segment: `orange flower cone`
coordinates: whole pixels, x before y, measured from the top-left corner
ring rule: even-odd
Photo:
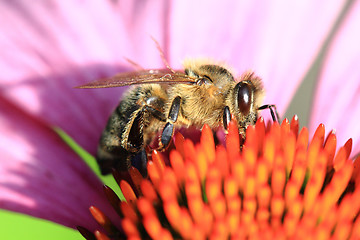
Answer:
[[[113,208],[123,217],[121,230],[116,229],[105,216],[100,215],[99,210],[92,206],[91,211],[105,231],[93,234],[81,228],[84,237],[88,239],[123,239],[122,230],[128,239],[286,239],[360,239],[360,179],[359,168],[360,156],[354,161],[349,159],[352,144],[351,139],[336,152],[336,137],[333,131],[325,139],[325,127],[321,123],[310,142],[308,131],[305,127],[299,132],[298,120],[295,116],[291,122],[284,120],[282,124],[270,123],[266,126],[260,117],[255,126],[248,127],[244,145],[240,146],[237,124],[231,121],[226,139],[226,146],[215,146],[212,130],[207,126],[203,127],[200,143],[194,145],[192,141],[185,139],[178,133],[175,137],[175,149],[170,152],[170,166],[165,165],[161,154],[154,151],[147,167],[150,179],[143,179],[135,168],[130,169],[130,183],[120,179],[119,184],[127,202],[121,202],[109,188],[104,189]]]

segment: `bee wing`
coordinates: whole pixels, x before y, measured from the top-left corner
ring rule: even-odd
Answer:
[[[168,69],[161,69],[157,70],[144,70],[129,72],[120,73],[112,77],[100,79],[77,87],[75,88],[105,88],[118,87],[139,84],[150,84],[155,83],[174,84],[179,83],[188,84],[192,84],[196,82],[196,79],[192,78],[188,76],[182,72],[172,72]]]

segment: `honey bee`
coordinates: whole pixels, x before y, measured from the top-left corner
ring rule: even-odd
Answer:
[[[258,111],[264,109],[270,109],[274,121],[279,120],[275,105],[261,105],[263,90],[261,79],[252,72],[246,72],[236,81],[229,69],[219,64],[198,60],[188,60],[183,63],[184,71],[175,71],[171,68],[156,70],[144,70],[121,73],[107,79],[103,79],[80,86],[79,88],[98,88],[119,87],[129,85],[135,85],[126,92],[116,109],[111,115],[100,139],[96,158],[101,170],[102,174],[107,174],[114,168],[121,170],[127,170],[131,165],[131,160],[136,155],[142,156],[140,161],[146,164],[146,155],[143,148],[152,141],[158,132],[162,130],[159,140],[159,149],[165,149],[170,143],[176,127],[185,127],[194,126],[200,129],[205,123],[215,130],[221,128],[227,131],[228,125],[233,117],[237,121],[240,134],[244,137],[247,126],[255,124],[258,117]]]

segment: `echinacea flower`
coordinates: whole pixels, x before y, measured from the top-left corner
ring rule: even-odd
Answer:
[[[354,162],[349,158],[352,146],[351,139],[336,152],[336,136],[332,131],[326,138],[324,125],[320,124],[309,143],[309,134],[306,128],[301,129],[300,134],[298,120],[295,116],[290,123],[285,119],[280,126],[277,122],[265,125],[261,117],[255,125],[248,128],[244,145],[240,146],[238,128],[235,122],[230,123],[225,147],[221,145],[215,147],[212,130],[206,125],[203,127],[200,142],[195,145],[191,140],[185,139],[179,133],[175,138],[175,149],[170,152],[170,165],[166,166],[160,154],[155,151],[148,166],[149,179],[140,179],[140,173],[134,168],[130,170],[131,182],[120,180],[119,185],[127,201],[120,202],[110,189],[105,188],[108,197],[114,208],[122,217],[122,228],[129,239],[349,239],[360,239],[360,156]],[[121,239],[116,237],[116,227],[94,205],[91,210],[97,220],[104,228],[112,239]],[[106,232],[96,231],[94,235],[80,227],[82,233],[89,239],[96,236],[100,239],[106,239]]]
[[[134,61],[144,68],[163,68],[162,62],[150,36],[154,37],[164,49],[165,55],[173,68],[180,68],[180,61],[187,57],[209,57],[225,61],[240,73],[251,68],[263,79],[267,94],[264,102],[277,104],[279,112],[283,115],[299,84],[314,61],[342,10],[346,9],[329,45],[329,50],[320,77],[310,123],[310,133],[314,132],[317,124],[324,122],[329,129],[336,128],[339,142],[345,142],[347,138],[354,137],[353,156],[360,151],[360,126],[356,123],[359,110],[359,69],[357,65],[360,53],[359,15],[360,3],[349,1],[301,1],[294,3],[280,0],[271,3],[238,1],[207,2],[197,1],[85,1],[5,1],[0,1],[0,42],[1,46],[0,63],[1,74],[0,81],[0,208],[23,213],[53,221],[72,228],[80,224],[93,231],[97,226],[91,219],[88,206],[95,205],[113,219],[117,219],[102,193],[101,183],[88,168],[57,135],[52,128],[56,126],[64,130],[89,152],[94,154],[97,142],[108,116],[117,103],[123,89],[80,91],[72,88],[95,79],[131,69],[124,57]]]

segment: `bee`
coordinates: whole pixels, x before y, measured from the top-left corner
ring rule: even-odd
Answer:
[[[261,79],[252,72],[244,72],[237,81],[228,68],[223,65],[201,60],[188,60],[183,63],[184,71],[175,71],[171,68],[154,70],[143,70],[121,73],[112,77],[95,81],[79,87],[80,88],[103,88],[133,85],[125,94],[119,104],[111,115],[100,139],[96,158],[101,170],[102,174],[108,174],[112,169],[127,170],[131,165],[131,161],[136,155],[140,155],[144,166],[146,162],[146,156],[144,149],[162,129],[159,139],[159,150],[164,149],[170,144],[175,128],[195,126],[200,129],[205,123],[215,130],[221,128],[227,131],[228,125],[233,117],[237,121],[240,134],[245,137],[246,127],[255,124],[258,117],[258,111],[264,109],[270,109],[274,121],[279,120],[275,105],[261,105],[262,98],[264,93]]]

